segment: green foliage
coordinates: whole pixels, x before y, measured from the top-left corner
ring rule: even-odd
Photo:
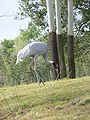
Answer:
[[[75,24],[77,24],[77,25],[76,29],[80,32],[82,32],[82,35],[84,31],[90,31],[90,14],[89,16],[90,12],[90,1],[88,0],[74,0],[75,10],[74,8],[75,16],[78,15],[78,17],[74,20],[76,20]],[[77,18],[79,17],[82,19]]]
[[[18,38],[19,39],[13,40],[6,40],[1,43],[2,45],[1,49],[0,50],[0,81],[0,85],[13,85],[27,83],[37,82],[35,74],[29,66],[31,59],[28,57],[22,62],[18,65],[17,66],[15,65],[16,59],[16,55],[19,50],[29,42],[28,38],[29,34],[31,34],[30,32],[35,32],[33,31],[28,32],[24,31],[23,30]],[[90,74],[90,46],[90,39],[89,41],[90,36],[90,32],[85,32],[82,37],[78,37],[80,36],[74,38],[75,40],[75,52],[76,70],[76,75],[79,77],[85,76],[89,76]],[[44,81],[51,80],[52,78],[52,68],[45,63],[42,57],[41,57],[36,61],[37,65],[37,70],[39,74],[43,79]],[[66,33],[62,35],[63,39],[63,44],[65,48],[65,53],[66,63],[67,65],[67,50],[66,37]],[[38,36],[39,37],[41,38],[41,42],[43,40],[47,42],[47,35],[45,36]],[[35,33],[33,33],[31,38],[32,40],[34,36],[33,34]],[[38,32],[37,32],[36,36],[37,38],[38,33]],[[49,52],[49,56],[50,58],[50,54]],[[67,72],[68,74],[68,69]],[[28,29],[27,31],[29,31]],[[36,40],[36,38],[34,39]]]
[[[13,51],[14,45],[14,41],[12,40],[7,40],[5,39],[1,44],[3,48],[3,49],[2,53],[3,51],[6,55],[7,53],[7,56],[11,54]]]
[[[18,13],[20,17],[21,18],[26,17],[30,17],[32,22],[33,23],[34,23],[38,26],[42,26],[43,27],[47,24],[45,20],[46,12],[46,6],[44,0],[36,1],[38,0],[19,0],[20,8],[19,6],[20,12],[21,13]]]
[[[77,76],[81,76],[79,77],[84,76],[89,76],[90,74],[90,63],[89,65],[90,61],[90,32],[86,32],[82,35],[84,36],[79,37],[79,36],[75,38],[75,56],[76,66],[76,70]]]
[[[89,58],[87,57],[90,53],[90,32],[86,32],[82,35],[84,36],[79,36],[75,38],[75,49],[76,53],[75,51],[76,55],[76,60],[79,61],[83,61],[83,62],[87,60]]]
[[[30,23],[34,23],[37,26],[39,26],[43,28],[44,30],[47,26],[47,15],[46,4],[45,0],[38,0],[40,1],[34,0],[19,0],[20,8],[19,6],[20,12],[18,13],[18,17],[21,18],[28,17],[32,20],[31,21]],[[72,1],[74,2],[74,18],[75,30],[77,34],[77,30],[79,32],[83,32],[87,30],[90,30],[90,15],[89,17],[90,11],[90,4],[89,0],[76,0]],[[67,26],[66,28],[67,22],[67,0],[60,0],[61,4],[61,11],[62,25],[63,31],[67,32],[65,31],[67,31]],[[79,16],[82,19],[78,19]]]
[[[90,104],[90,98],[88,97],[86,98],[84,98],[84,99],[80,101],[80,105],[86,105]]]
[[[14,47],[14,40],[7,40],[5,39],[2,43],[1,41],[0,55],[1,58],[0,61],[1,64],[0,65],[1,69],[0,70],[2,75],[0,76],[2,76],[0,82],[1,80],[1,83],[7,84],[9,80],[10,82],[11,78],[11,72],[10,71],[11,65],[13,61],[12,57],[13,59]]]

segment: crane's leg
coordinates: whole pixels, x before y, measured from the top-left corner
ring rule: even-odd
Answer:
[[[30,66],[33,62],[33,67],[31,67],[35,74],[37,80],[40,86],[41,81],[43,85],[45,85],[44,82],[38,73],[37,74],[36,67],[36,62],[35,61],[38,56],[38,54],[34,56],[32,62],[31,60]]]
[[[32,63],[34,67],[34,58],[35,60],[34,56],[33,56],[31,61],[29,65],[32,66]]]
[[[34,66],[34,69],[32,66],[32,69],[34,72],[37,80],[40,86],[40,82],[41,83],[44,85],[45,85],[43,80],[36,70]]]
[[[36,69],[36,63],[35,62],[36,58],[40,55],[36,54],[32,56],[32,59],[29,65],[32,66],[33,64],[33,69]]]
[[[38,74],[36,70],[34,70],[36,77],[37,80],[40,86],[40,82],[41,83],[44,85],[45,85],[43,80],[39,74]]]

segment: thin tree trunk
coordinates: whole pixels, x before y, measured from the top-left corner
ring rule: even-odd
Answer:
[[[75,78],[75,65],[74,56],[74,52],[73,39],[73,35],[69,35],[67,36],[68,50],[68,58],[69,72],[69,78]]]
[[[53,5],[53,0],[46,0],[47,8],[48,19],[49,31],[49,39],[51,44],[51,48],[52,52],[51,50],[52,56],[52,58],[54,62],[58,64],[59,67],[58,53],[57,46],[56,34],[55,29],[55,24],[53,12],[53,7],[54,3]],[[58,78],[57,77],[57,75],[55,71],[54,79]],[[58,71],[59,73],[59,70]]]
[[[59,54],[59,58],[60,70],[60,78],[65,78],[66,76],[66,68],[65,61],[64,52],[63,45],[62,36],[61,35],[57,35],[58,45]]]
[[[57,30],[56,31],[57,35],[58,47],[59,58],[60,70],[60,78],[62,78],[66,77],[66,69],[65,62],[64,53],[63,44],[62,37],[61,33],[62,35],[61,21],[61,11],[60,0],[55,0],[55,4],[56,16],[56,26]]]
[[[53,33],[49,33],[49,38],[51,42],[51,46],[52,58],[54,62],[58,64],[59,67],[59,65],[58,52],[57,44],[56,33],[57,32],[51,32]],[[59,71],[60,73],[60,68],[58,68],[58,74],[57,74],[55,70],[54,72],[55,74],[54,79],[57,79],[55,78],[59,79],[60,77],[59,75],[58,77]]]
[[[69,78],[75,78],[75,66],[74,53],[74,49],[73,40],[74,42],[73,35],[73,0],[68,0],[68,33],[67,37],[68,49],[68,58],[69,72]]]

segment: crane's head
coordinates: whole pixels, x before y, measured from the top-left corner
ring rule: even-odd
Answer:
[[[17,65],[18,63],[24,60],[22,59],[17,59],[16,62]]]
[[[16,64],[17,64],[22,61],[23,61],[22,55],[18,53],[17,56]]]
[[[55,70],[58,76],[58,73],[59,65],[53,61],[49,61],[49,62],[53,67]]]
[[[53,66],[56,71],[57,71],[59,67],[58,64],[53,61],[49,61],[49,63]]]
[[[57,69],[59,68],[58,64],[54,62],[52,63],[54,68]]]

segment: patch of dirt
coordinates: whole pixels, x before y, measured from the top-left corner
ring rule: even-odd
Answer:
[[[0,112],[0,120],[5,120],[9,115],[10,117],[11,113],[5,113],[7,114],[3,113]]]
[[[28,113],[29,111],[30,113],[30,110],[25,108],[23,108],[19,110],[19,114],[22,115],[24,115]]]

